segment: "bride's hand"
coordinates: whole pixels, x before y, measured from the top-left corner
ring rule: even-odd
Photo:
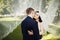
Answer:
[[[38,18],[36,21],[39,22]]]
[[[33,31],[31,30],[30,32],[28,29],[28,34],[31,35],[33,35]]]

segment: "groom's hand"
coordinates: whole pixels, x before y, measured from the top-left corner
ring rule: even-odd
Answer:
[[[28,34],[31,35],[33,35],[33,31],[31,30],[30,32],[28,29]]]

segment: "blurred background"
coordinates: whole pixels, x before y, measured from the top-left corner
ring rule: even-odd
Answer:
[[[22,20],[26,17],[26,13],[25,10],[29,7],[35,8],[34,9],[39,11],[40,13],[40,15],[43,21],[43,26],[45,31],[45,35],[43,36],[42,40],[60,40],[60,0],[0,0],[0,40],[22,40],[23,39],[21,29],[21,25],[20,24]]]

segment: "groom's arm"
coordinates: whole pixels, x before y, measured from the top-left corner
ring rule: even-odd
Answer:
[[[29,35],[33,35],[34,33],[33,32],[32,25],[33,24],[29,23],[27,25],[27,31]]]

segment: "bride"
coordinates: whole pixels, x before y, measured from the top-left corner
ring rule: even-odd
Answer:
[[[37,22],[39,31],[40,39],[42,38],[43,32],[42,20],[39,14],[39,11],[36,11],[36,13],[33,19],[37,21],[35,22]]]

